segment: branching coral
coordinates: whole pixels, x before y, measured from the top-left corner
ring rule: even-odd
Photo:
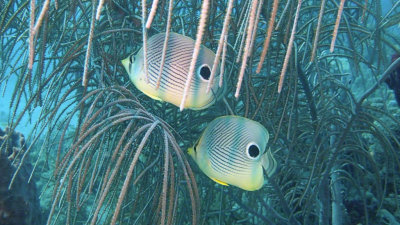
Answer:
[[[126,221],[125,214],[129,212],[128,208],[133,207],[146,208],[150,202],[154,204],[149,212],[133,213],[132,216],[137,216],[136,220],[149,220],[145,218],[152,218],[153,222],[161,220],[165,222],[166,215],[174,215],[181,204],[188,204],[192,206],[193,224],[197,219],[199,198],[192,171],[169,126],[161,119],[150,114],[139,103],[134,95],[124,87],[114,86],[109,88],[96,90],[88,93],[85,97],[76,107],[70,117],[79,111],[82,105],[89,104],[76,140],[65,153],[56,164],[55,179],[57,183],[53,203],[48,222],[50,224],[56,211],[67,210],[67,223],[75,223],[76,218],[70,217],[80,211],[88,213],[92,225],[112,215],[111,224]],[[187,185],[187,192],[179,187],[179,179],[185,180]],[[149,215],[161,212],[163,217],[153,217]],[[181,196],[187,200],[176,202],[178,196]],[[60,138],[59,150],[63,144],[64,139]],[[70,121],[68,117],[65,126],[68,128]],[[93,193],[97,193],[94,198],[87,198]],[[60,136],[65,137],[66,127]],[[86,204],[94,204],[87,208]],[[128,202],[134,200],[134,204]],[[168,223],[174,223],[173,219]],[[170,171],[175,171],[172,175]],[[110,210],[110,206],[115,209]]]

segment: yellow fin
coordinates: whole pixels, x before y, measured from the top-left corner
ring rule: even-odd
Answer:
[[[160,98],[151,94],[150,92],[146,90],[148,88],[143,88],[143,89],[138,87],[139,86],[137,86],[139,90],[141,91],[149,97],[153,99],[158,101],[162,102],[164,101]],[[153,88],[155,87],[151,87],[149,88]]]
[[[213,178],[210,178],[213,180],[217,183],[225,186],[230,186],[228,184],[217,179]]]
[[[147,93],[144,93],[147,95],[151,98],[158,101],[163,102],[163,100],[158,97],[152,95]]]

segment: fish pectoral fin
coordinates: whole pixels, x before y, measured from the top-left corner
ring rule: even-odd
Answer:
[[[277,168],[277,162],[274,157],[272,153],[271,149],[267,149],[269,150],[262,156],[262,161],[261,159],[262,165],[268,177],[271,177],[275,172]]]
[[[230,186],[228,184],[217,179],[213,178],[210,178],[213,180],[217,183],[225,186]]]

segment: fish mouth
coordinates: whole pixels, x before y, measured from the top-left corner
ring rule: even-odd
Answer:
[[[187,153],[193,157],[194,155],[194,151],[193,147],[189,147],[187,151]]]
[[[129,57],[126,58],[122,60],[121,61],[122,64],[128,73],[129,73]]]

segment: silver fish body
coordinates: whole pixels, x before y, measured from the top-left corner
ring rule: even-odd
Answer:
[[[264,183],[264,178],[263,167],[268,176],[271,176],[275,171],[277,164],[270,150],[266,151],[269,135],[267,130],[260,123],[243,117],[235,116],[223,116],[215,119],[208,125],[195,145],[188,151],[199,167],[208,177],[220,184],[225,185],[233,185],[248,191],[252,191],[260,189]]]
[[[164,42],[166,35],[165,33],[157,34],[148,39],[147,46],[148,76],[148,81],[147,83],[144,67],[144,57],[143,48],[136,54],[124,59],[122,63],[127,71],[131,80],[138,89],[150,97],[157,100],[171,103],[179,107],[181,102],[185,85],[189,70],[189,68],[192,58],[195,41],[188,37],[172,32],[169,35],[165,60],[161,75],[160,86],[156,87],[160,69]],[[215,58],[215,54],[205,46],[201,45],[193,77],[184,107],[196,110],[205,109],[224,96],[224,89],[218,87],[219,71],[218,67],[216,76],[210,91],[206,94],[206,89],[209,82],[209,78]]]

